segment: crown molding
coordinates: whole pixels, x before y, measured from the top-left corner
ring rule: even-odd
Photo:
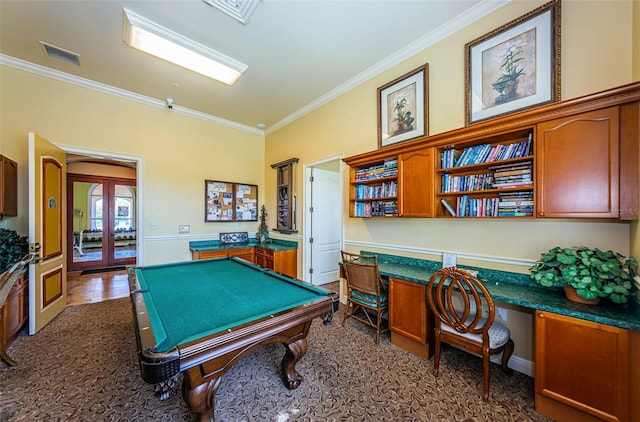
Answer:
[[[87,79],[49,68],[2,54],[0,54],[0,65],[6,65],[21,70],[67,83],[86,88],[106,94],[112,95],[132,101],[158,108],[166,109],[166,101],[145,96]],[[264,131],[245,125],[218,117],[183,107],[174,105],[171,111],[177,113],[229,127],[259,135],[264,135]]]
[[[422,37],[351,79],[281,120],[268,127],[265,134],[270,134],[338,97],[383,72],[410,58],[465,27],[484,17],[513,0],[485,0],[472,8],[441,25]]]

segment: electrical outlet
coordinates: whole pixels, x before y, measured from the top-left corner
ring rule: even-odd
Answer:
[[[155,223],[151,223],[151,228],[152,230],[156,230],[157,228],[157,224]]]
[[[190,226],[188,225],[179,225],[179,233],[190,233]]]
[[[497,307],[496,306],[496,310],[498,315],[502,321],[507,321],[507,310],[503,308]]]

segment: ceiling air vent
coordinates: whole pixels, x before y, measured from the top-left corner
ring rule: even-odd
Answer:
[[[48,57],[59,60],[79,66],[80,66],[79,55],[75,53],[71,52],[44,42],[40,41]]]

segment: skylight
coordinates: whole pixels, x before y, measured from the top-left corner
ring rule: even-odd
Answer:
[[[247,68],[247,66],[233,59],[157,24],[127,9],[124,9],[124,21],[123,36],[124,40],[129,46],[226,84],[233,85]]]

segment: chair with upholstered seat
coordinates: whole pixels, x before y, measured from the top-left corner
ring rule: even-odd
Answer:
[[[456,346],[482,356],[483,366],[483,400],[487,401],[489,396],[490,356],[503,352],[502,359],[502,370],[509,375],[513,371],[507,366],[514,349],[514,344],[510,336],[510,330],[495,320],[495,307],[492,297],[483,283],[466,271],[453,267],[439,269],[431,278],[427,286],[427,299],[429,306],[435,317],[435,351],[433,369],[434,375],[437,376],[440,362],[441,342]]]
[[[0,275],[0,309],[3,308],[11,290],[18,279],[24,268],[33,258],[34,254],[27,254],[19,261],[12,266],[6,271]],[[9,357],[4,348],[4,346],[0,341],[0,360],[4,360],[9,366],[13,366],[17,363],[10,357]]]
[[[375,344],[379,343],[380,334],[389,331],[388,324],[382,316],[387,316],[388,304],[388,292],[379,273],[377,255],[354,254],[342,251],[342,264],[347,284],[347,308],[343,316],[342,326],[344,326],[346,319],[353,318],[376,329]]]

